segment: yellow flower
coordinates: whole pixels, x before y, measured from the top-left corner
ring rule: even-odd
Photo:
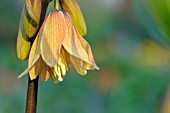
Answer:
[[[87,73],[87,70],[98,69],[98,68],[95,63],[90,46],[86,40],[82,37],[74,25],[69,15],[66,11],[63,11],[55,10],[48,15],[44,21],[44,22],[32,46],[30,53],[28,67],[19,77],[19,78],[29,72],[31,80],[35,79],[39,74],[42,81],[47,81],[50,76],[54,82],[61,81],[63,81],[63,79],[66,74],[69,65],[73,67],[79,74],[84,75]]]

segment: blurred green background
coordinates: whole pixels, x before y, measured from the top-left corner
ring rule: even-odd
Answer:
[[[140,20],[141,17],[136,13],[131,0],[93,0],[89,1],[85,0],[78,0],[87,23],[88,33],[85,38],[91,45],[96,62],[100,69],[99,71],[89,71],[86,77],[78,75],[76,71],[70,68],[63,82],[55,85],[50,79],[45,83],[39,81],[38,104],[37,113],[170,113],[169,106],[170,108],[170,70],[169,72],[170,64],[170,52],[162,47],[154,41]],[[21,13],[24,2],[24,0],[1,0],[0,7],[0,113],[23,113],[25,110],[27,83],[27,76],[17,80],[17,76],[27,67],[27,61],[22,62],[17,59],[16,50],[16,41],[20,18]]]

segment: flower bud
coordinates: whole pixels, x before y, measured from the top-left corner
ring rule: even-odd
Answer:
[[[26,13],[25,11],[26,18],[24,20],[24,28],[26,35],[30,38],[32,38],[35,34],[37,31],[40,18],[41,10],[42,1],[40,0],[27,0],[25,1],[26,5]]]
[[[62,9],[66,10],[70,15],[75,25],[79,32],[82,36],[86,35],[86,31],[87,33],[86,29],[86,25],[83,15],[79,6],[76,0],[59,0],[61,5]]]
[[[22,14],[19,28],[17,40],[17,55],[20,60],[26,60],[28,58],[30,49],[31,47],[31,43],[28,38],[24,32],[23,25],[23,20],[25,16],[24,15],[24,11],[25,7],[22,12]]]
[[[30,0],[25,0],[26,8],[26,12],[27,10],[28,16],[36,23],[34,24],[38,24],[38,23],[33,12],[33,9],[32,4]]]

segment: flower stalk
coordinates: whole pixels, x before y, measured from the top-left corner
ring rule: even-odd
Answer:
[[[28,82],[27,91],[27,95],[26,106],[25,113],[36,113],[37,103],[38,86],[39,76],[37,76],[37,78],[33,80],[30,79],[30,76],[28,76]],[[35,39],[37,34],[38,33],[43,22],[45,18],[46,11],[49,3],[47,0],[43,0],[45,1],[42,0],[42,4],[41,13],[40,18],[39,25],[36,35],[34,35],[33,39]],[[35,40],[31,40],[33,44],[33,42]]]
[[[31,80],[29,76],[28,77],[28,85],[27,94],[26,109],[25,113],[36,113],[37,101],[38,87],[38,81],[39,77],[35,78],[37,79]]]
[[[59,4],[59,0],[54,0],[54,9],[55,9],[59,10],[60,6]]]

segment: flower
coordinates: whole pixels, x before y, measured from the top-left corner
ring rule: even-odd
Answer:
[[[72,20],[67,12],[63,10],[64,11],[55,10],[48,15],[44,21],[44,22],[33,44],[30,52],[29,59],[28,67],[24,72],[20,74],[19,78],[29,72],[31,80],[35,79],[39,74],[42,81],[47,81],[50,76],[54,82],[63,81],[63,79],[66,74],[69,65],[73,67],[79,74],[84,75],[87,73],[87,70],[98,69],[94,60],[90,46],[88,43],[80,34],[73,23]]]

